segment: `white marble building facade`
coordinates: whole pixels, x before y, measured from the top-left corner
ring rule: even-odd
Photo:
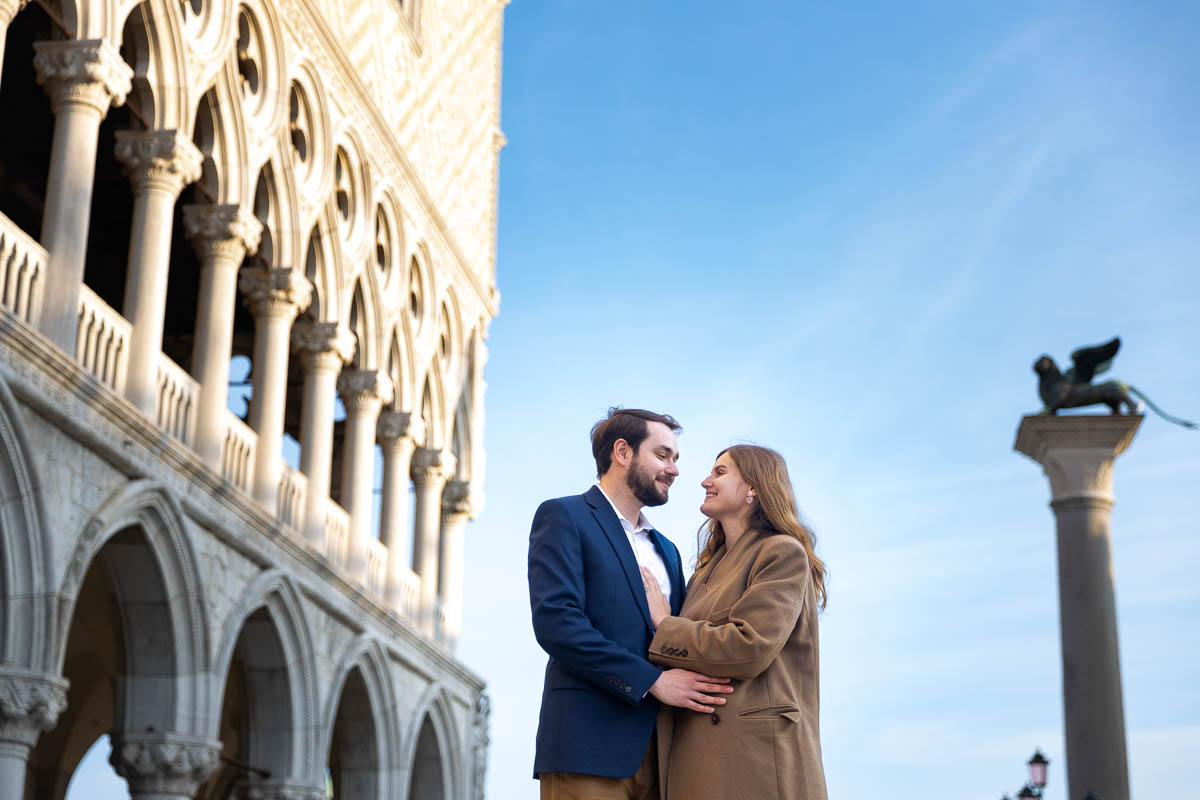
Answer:
[[[482,797],[489,711],[484,682],[453,656],[462,617],[464,530],[482,507],[485,341],[498,307],[494,267],[503,0],[0,0],[0,628],[0,798],[60,799],[85,753],[105,734],[112,743],[111,763],[137,800],[375,798],[454,800]]]

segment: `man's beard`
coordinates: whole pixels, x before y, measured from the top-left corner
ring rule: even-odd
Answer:
[[[652,507],[660,506],[666,503],[668,499],[668,490],[659,488],[655,481],[655,476],[650,475],[635,458],[627,474],[626,481],[637,500],[645,506]]]

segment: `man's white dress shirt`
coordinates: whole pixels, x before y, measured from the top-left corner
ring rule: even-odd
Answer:
[[[601,487],[602,493],[611,505],[620,522],[630,544],[639,567],[647,567],[657,580],[661,589],[669,604],[671,597],[671,584],[666,564],[656,548],[650,536],[650,531],[654,528],[640,510],[636,526],[625,518]]]

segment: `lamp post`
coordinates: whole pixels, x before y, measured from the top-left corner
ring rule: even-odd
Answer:
[[[1016,793],[1016,800],[1041,800],[1044,788],[1047,782],[1047,777],[1049,761],[1039,749],[1035,749],[1034,754],[1027,762],[1029,773],[1029,779],[1023,787]],[[1006,793],[1001,800],[1010,800]]]

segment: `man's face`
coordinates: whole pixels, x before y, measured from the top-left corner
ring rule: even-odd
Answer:
[[[649,434],[636,451],[626,476],[627,485],[639,502],[648,507],[660,506],[667,502],[669,489],[678,473],[677,465],[678,451],[676,434],[666,425],[659,422],[648,422]]]

